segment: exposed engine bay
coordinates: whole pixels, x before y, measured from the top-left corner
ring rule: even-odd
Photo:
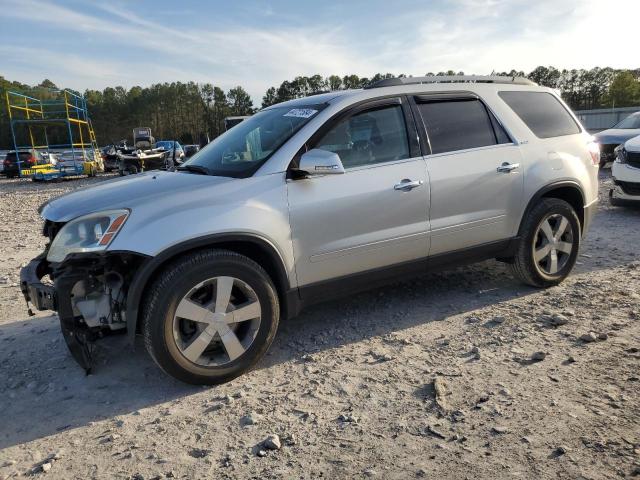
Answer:
[[[126,330],[126,309],[127,291],[135,272],[142,261],[141,257],[132,254],[120,253],[105,253],[85,254],[69,258],[62,264],[51,263],[46,260],[50,242],[43,254],[32,261],[21,273],[21,288],[28,305],[32,302],[38,310],[54,310],[58,312],[64,337],[73,356],[86,371],[90,372],[93,365],[93,342],[104,335]],[[63,225],[46,221],[43,233],[52,241]],[[48,276],[49,281],[42,280]]]

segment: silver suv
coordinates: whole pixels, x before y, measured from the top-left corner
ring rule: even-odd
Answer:
[[[150,354],[164,371],[185,382],[207,384],[225,382],[245,372],[264,355],[274,338],[279,321],[296,315],[309,304],[440,267],[495,258],[509,264],[517,279],[537,287],[555,286],[570,273],[596,206],[599,153],[591,138],[555,92],[519,78],[489,77],[428,77],[385,80],[365,89],[333,92],[278,104],[263,110],[226,132],[173,172],[150,172],[108,182],[52,200],[41,209],[45,234],[51,239],[46,251],[22,270],[21,287],[26,299],[40,309],[57,310],[65,339],[74,357],[86,370],[92,367],[92,342],[110,331],[126,331],[131,341],[139,331]],[[53,283],[42,281],[47,274]]]

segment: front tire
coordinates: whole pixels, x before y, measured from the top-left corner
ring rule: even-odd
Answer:
[[[609,193],[609,202],[611,206],[617,206],[615,207],[624,206],[624,202],[621,201],[614,196],[614,190],[610,188]]]
[[[275,287],[265,270],[248,257],[227,250],[205,250],[179,258],[164,269],[151,286],[145,298],[143,308],[142,331],[147,350],[158,365],[168,374],[182,381],[193,384],[217,384],[229,381],[252,368],[265,354],[275,337],[280,315],[278,298]]]
[[[564,200],[553,198],[544,198],[532,210],[524,221],[521,238],[517,251],[510,266],[510,270],[515,277],[524,283],[535,287],[544,288],[559,284],[568,276],[575,264],[580,247],[581,231],[580,223],[576,213],[572,206]]]

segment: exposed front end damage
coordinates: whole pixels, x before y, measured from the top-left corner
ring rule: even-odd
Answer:
[[[65,341],[74,359],[89,373],[94,365],[94,341],[105,335],[126,330],[126,310],[127,290],[134,274],[145,257],[136,254],[117,252],[106,252],[74,255],[61,263],[47,262],[45,251],[21,270],[21,290],[28,304],[41,311],[50,310],[57,311]]]

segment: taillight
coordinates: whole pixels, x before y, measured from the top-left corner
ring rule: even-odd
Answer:
[[[31,156],[27,159],[27,163],[31,164],[35,164],[36,163],[36,159],[32,156]]]
[[[592,164],[593,165],[599,165],[600,161],[600,149],[599,144],[594,141],[590,141],[587,145],[588,150],[591,156]]]

